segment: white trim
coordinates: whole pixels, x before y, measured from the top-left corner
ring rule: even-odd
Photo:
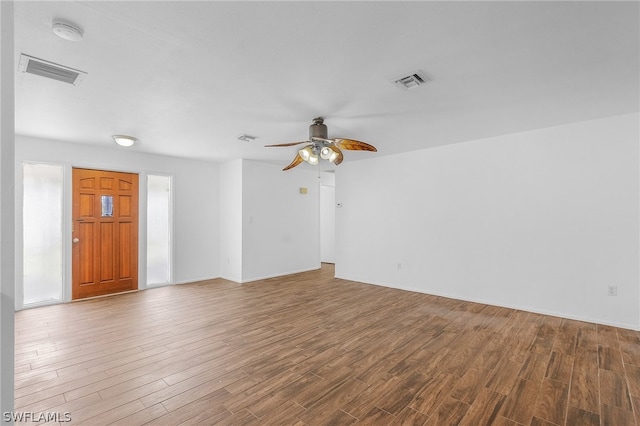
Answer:
[[[63,271],[63,281],[62,298],[63,302],[70,302],[72,299],[72,233],[73,226],[72,215],[73,190],[72,185],[72,168],[64,164],[60,164],[63,168],[63,210],[62,214],[63,222],[63,263],[62,267]]]
[[[258,277],[251,278],[247,279],[242,279],[239,283],[241,284],[258,281],[277,277],[281,277],[285,276],[290,275],[317,270],[321,268],[321,264],[316,267],[286,272],[279,273]],[[233,282],[238,282],[237,280]]]
[[[196,278],[185,281],[180,281],[173,283],[175,284],[156,285],[150,288],[153,288],[170,285],[179,285],[190,284],[199,282],[212,280],[219,279],[224,279],[229,281],[233,281],[219,276],[215,277],[208,277]]]
[[[23,166],[24,162],[20,162],[19,166],[16,164],[14,176],[15,190],[15,204],[14,208],[15,212],[15,251],[14,255],[15,269],[15,290],[14,297],[15,309],[19,310],[23,308],[24,292],[24,246],[23,229],[24,223],[23,216],[24,199]],[[63,230],[63,240],[64,238],[64,228]],[[63,277],[63,287],[64,285],[64,275]]]
[[[139,181],[138,184],[139,188],[138,195],[138,274],[138,290],[142,290],[148,288],[147,277],[147,227],[146,220],[147,216],[148,178],[148,172],[138,172]],[[144,217],[144,221],[140,219]]]
[[[0,412],[13,412],[15,405],[14,401],[15,329],[15,280],[16,276],[15,259],[16,228],[15,165],[15,93],[14,70],[14,1],[0,1],[0,194],[0,333]]]

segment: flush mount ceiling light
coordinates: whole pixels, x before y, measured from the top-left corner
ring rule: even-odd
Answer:
[[[55,20],[52,24],[52,31],[58,36],[63,39],[70,41],[81,41],[83,38],[83,33],[82,29],[75,25],[69,22],[60,20]]]
[[[113,138],[116,143],[121,146],[125,147],[129,147],[133,145],[137,140],[135,137],[124,135],[114,135]]]

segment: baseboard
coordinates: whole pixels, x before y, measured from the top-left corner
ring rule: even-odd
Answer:
[[[243,284],[246,283],[258,281],[273,278],[279,277],[312,271],[320,269],[320,264],[316,267],[303,269],[286,272],[278,273],[275,274],[241,280],[239,283]]]
[[[216,277],[212,277],[196,278],[184,281],[177,281],[173,283],[173,284],[177,285],[184,284],[189,284],[203,281],[214,280],[219,278],[223,278],[224,277],[217,276]],[[171,285],[173,285],[172,284],[168,284]]]
[[[425,294],[457,300],[507,308],[538,314],[551,316],[590,323],[610,326],[628,329],[636,331],[640,331],[639,325],[622,323],[597,319],[564,313],[551,311],[524,306],[507,304],[498,304],[494,302],[481,299],[477,299],[462,297],[458,295],[439,292],[427,292],[423,290],[409,287],[389,285],[388,283],[366,282],[347,276],[340,276],[336,275],[336,278],[357,282],[369,285],[373,285],[418,293]]]

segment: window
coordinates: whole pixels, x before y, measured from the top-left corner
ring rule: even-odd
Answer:
[[[171,176],[147,175],[147,285],[154,285],[169,284],[171,281]]]
[[[62,297],[63,279],[63,264],[62,260],[63,240],[62,214],[63,210],[63,167],[59,165],[35,164],[23,163],[23,305],[60,301]]]

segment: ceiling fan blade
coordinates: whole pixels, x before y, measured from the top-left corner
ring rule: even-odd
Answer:
[[[377,152],[377,150],[374,146],[367,143],[351,139],[334,138],[333,143],[338,147],[347,150],[361,150]]]
[[[295,167],[300,164],[304,161],[300,155],[301,154],[297,153],[295,158],[294,159],[289,165],[284,168],[283,167],[283,171],[286,171]]]
[[[284,147],[298,145],[303,143],[307,143],[310,141],[299,141],[301,142],[296,142],[277,144],[265,145],[265,147]]]
[[[336,166],[342,163],[344,158],[344,156],[341,150],[334,144],[332,149],[338,154],[338,157],[335,159],[334,164]]]

